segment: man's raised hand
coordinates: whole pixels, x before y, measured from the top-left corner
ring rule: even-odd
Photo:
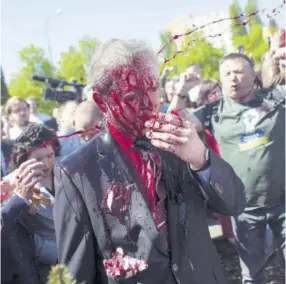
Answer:
[[[145,126],[149,129],[145,136],[151,140],[152,145],[163,150],[171,152],[178,156],[181,159],[190,164],[192,169],[198,169],[202,167],[206,161],[205,160],[205,145],[199,137],[195,128],[194,124],[180,117],[179,113],[175,110],[170,113],[164,113],[154,114],[152,119],[146,122]]]

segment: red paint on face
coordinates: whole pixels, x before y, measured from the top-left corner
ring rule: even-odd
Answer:
[[[126,132],[134,136],[140,136],[144,134],[143,131],[145,128],[145,122],[151,118],[152,111],[156,109],[153,102],[157,95],[158,94],[151,93],[158,89],[158,79],[153,69],[147,68],[145,63],[138,59],[134,59],[133,66],[123,66],[111,71],[107,71],[108,85],[107,83],[108,92],[102,95],[102,101],[95,96],[95,102],[99,105],[105,104],[109,111],[107,113],[107,121],[115,127],[124,132]],[[95,86],[94,89],[95,93],[100,93],[100,89],[104,89],[104,86]],[[159,104],[159,98],[158,100],[158,106]]]

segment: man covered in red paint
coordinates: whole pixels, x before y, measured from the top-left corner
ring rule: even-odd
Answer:
[[[59,252],[59,262],[67,265],[71,274],[75,277],[78,283],[102,283],[187,284],[191,283],[204,284],[226,283],[220,265],[218,256],[209,236],[205,213],[206,202],[216,212],[228,215],[237,215],[244,211],[245,199],[243,184],[228,164],[206,147],[197,134],[192,123],[181,118],[176,111],[169,113],[160,113],[159,77],[157,59],[152,50],[143,42],[135,40],[124,41],[114,39],[102,45],[94,54],[89,73],[89,83],[93,90],[93,97],[100,110],[105,113],[106,121],[103,131],[80,149],[63,160],[61,164],[55,171],[55,187],[56,193],[54,210],[56,235]]]

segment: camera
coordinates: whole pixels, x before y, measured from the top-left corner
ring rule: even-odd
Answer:
[[[71,82],[64,80],[55,79],[50,77],[37,75],[32,75],[32,79],[38,81],[44,82],[50,85],[52,87],[50,88],[44,88],[42,96],[43,100],[55,101],[59,103],[62,103],[67,101],[74,100],[80,103],[82,100],[82,89],[86,86],[83,84],[79,84],[74,80]],[[68,91],[64,90],[65,85],[66,86],[70,86],[71,90]]]
[[[42,96],[43,100],[56,101],[60,103],[62,103],[71,100],[76,100],[77,98],[77,93],[70,91],[65,91],[54,89],[48,88],[44,88]]]

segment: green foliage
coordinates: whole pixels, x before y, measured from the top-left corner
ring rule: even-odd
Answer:
[[[56,72],[57,77],[66,79],[67,80],[76,79],[74,80],[80,81],[84,80],[86,75],[85,72],[82,58],[81,54],[77,51],[75,47],[70,47],[68,51],[64,52],[61,53],[61,57],[58,63],[59,67],[59,68]]]
[[[218,71],[219,61],[223,54],[223,48],[216,48],[203,38],[203,33],[196,32],[184,37],[184,39],[180,50],[182,53],[177,53],[172,54],[171,59],[167,66],[173,66],[175,71],[176,69],[178,74],[185,71],[191,64],[198,63],[202,66],[202,78],[211,78],[218,79]],[[174,75],[171,71],[170,76]]]
[[[48,281],[47,284],[76,284],[76,282],[73,278],[68,272],[68,268],[66,266],[62,265],[55,265],[57,266],[53,266],[48,277]]]
[[[244,13],[238,4],[237,1],[233,1],[233,2],[229,7],[229,14],[230,18],[232,18],[239,17],[236,19],[232,19],[231,22],[231,32],[233,44],[236,49],[239,46],[244,44],[245,39],[248,33],[245,25],[243,25],[244,19],[244,17],[240,16]]]
[[[46,57],[43,49],[32,45],[28,46],[19,51],[20,62],[21,66],[18,73],[12,77],[8,87],[11,96],[17,96],[25,99],[30,96],[34,96],[38,103],[39,111],[51,114],[53,109],[56,105],[56,102],[44,101],[42,99],[43,88],[48,87],[45,83],[38,82],[31,79],[31,75],[34,74],[49,76],[53,76],[53,69],[51,63]],[[55,73],[58,78],[69,80],[73,79],[84,83],[86,80],[86,69],[90,62],[96,43],[95,38],[85,37],[79,40],[76,47],[70,47],[67,51],[62,53]]]
[[[259,10],[258,5],[256,0],[248,0],[245,6],[245,14],[247,15],[252,15],[249,17],[250,20],[248,25],[251,32],[252,27],[254,27],[258,25],[262,26],[262,22],[259,13],[257,13]],[[257,14],[253,15],[250,14],[253,14],[255,13]]]
[[[173,37],[171,32],[167,31],[165,31],[160,33],[161,47],[167,45],[162,52],[163,57],[169,59],[167,58],[171,58],[176,51],[177,49],[176,43],[174,41],[170,42],[170,41]]]
[[[261,63],[262,55],[266,52],[268,48],[268,44],[266,39],[264,38],[263,33],[263,29],[262,25],[256,24],[257,25],[253,25],[248,36],[245,41],[244,45],[245,49],[247,55],[251,55],[256,65],[260,65]]]
[[[82,55],[83,61],[84,66],[88,67],[91,61],[93,54],[95,50],[96,44],[96,40],[95,38],[84,36],[86,37],[84,37],[78,41],[78,49],[81,55]]]
[[[47,113],[51,113],[52,109],[56,104],[53,102],[44,102],[42,99],[42,95],[43,87],[45,87],[45,84],[32,80],[31,77],[32,74],[37,74],[47,76],[52,76],[52,66],[48,59],[45,57],[44,50],[41,48],[31,45],[19,51],[21,68],[17,74],[13,76],[8,86],[9,90],[11,96],[17,96],[25,99],[30,96],[34,96],[37,100],[39,107],[39,111],[43,111]]]
[[[246,54],[254,59],[255,64],[260,65],[262,56],[268,49],[268,45],[267,40],[264,36],[262,22],[260,18],[259,13],[255,14],[259,9],[258,5],[256,0],[248,0],[245,7],[245,12],[246,18],[241,17],[240,19],[236,20],[232,20],[232,24],[231,28],[233,45],[236,49],[239,45],[243,45],[245,50]],[[238,6],[237,2],[233,2],[229,8],[229,13],[230,17],[234,17],[235,15],[239,15],[243,13]],[[241,26],[242,21],[248,22],[249,25]],[[248,17],[247,15],[252,15]],[[247,29],[248,26],[248,31],[247,33]],[[236,25],[240,25],[239,27]]]

